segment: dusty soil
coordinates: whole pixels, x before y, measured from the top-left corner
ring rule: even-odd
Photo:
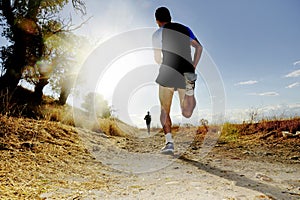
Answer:
[[[175,137],[175,156],[161,155],[159,151],[164,142],[164,137],[159,131],[153,132],[149,135],[142,131],[123,137],[116,137],[64,125],[60,123],[1,117],[0,138],[0,199],[218,199],[229,199],[300,199],[300,138],[265,137],[261,134],[245,135],[229,142],[223,141],[216,143],[212,142],[209,151],[203,151],[205,148],[203,140],[206,136],[197,134],[197,128],[189,128],[179,129]],[[17,122],[19,126],[14,126]]]

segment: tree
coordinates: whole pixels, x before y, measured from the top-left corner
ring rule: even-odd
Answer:
[[[85,100],[82,104],[81,106],[89,113],[93,113],[98,117],[104,118],[108,118],[111,117],[111,109],[108,105],[108,103],[103,97],[103,96],[97,93],[96,93],[91,92],[86,95]]]
[[[48,80],[50,84],[52,91],[59,95],[59,103],[63,105],[65,103],[77,77],[78,71],[79,71],[83,61],[85,61],[87,55],[89,55],[90,50],[93,49],[93,44],[87,38],[70,33],[59,33],[54,35],[47,39],[46,43],[48,59],[46,64],[44,66],[43,64],[39,66],[40,72],[42,68],[46,73],[42,76],[48,76],[47,72],[49,68],[52,69],[52,67],[49,67],[50,63],[55,66]],[[80,82],[79,80],[76,81]]]
[[[0,54],[2,62],[2,67],[5,72],[5,74],[0,77],[0,91],[7,90],[12,94],[14,94],[19,83],[22,78],[35,86],[35,90],[31,96],[30,101],[25,103],[41,103],[44,85],[48,84],[49,75],[56,66],[57,59],[62,57],[54,53],[54,49],[47,48],[47,39],[53,36],[67,34],[70,30],[71,24],[66,22],[57,15],[65,5],[69,3],[69,0],[0,0],[0,25],[3,29],[2,35],[9,41],[10,45],[1,48]],[[73,7],[77,10],[81,11],[82,14],[85,14],[85,6],[83,0],[72,0]],[[53,67],[44,67],[48,65]]]

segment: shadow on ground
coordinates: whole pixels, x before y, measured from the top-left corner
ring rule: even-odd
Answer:
[[[232,171],[223,170],[216,167],[211,166],[208,164],[201,163],[201,162],[190,159],[184,156],[180,156],[179,159],[187,163],[196,167],[201,170],[205,171],[209,173],[234,182],[236,186],[237,186],[257,191],[266,195],[271,199],[278,199],[282,200],[291,199],[299,199],[300,195],[295,193],[282,191],[280,188],[253,180],[248,178],[241,174],[236,173]]]

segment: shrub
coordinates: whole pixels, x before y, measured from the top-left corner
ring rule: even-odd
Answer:
[[[229,123],[225,123],[223,126],[221,135],[219,140],[223,142],[233,142],[237,140],[239,136],[239,131],[236,125],[234,124]]]

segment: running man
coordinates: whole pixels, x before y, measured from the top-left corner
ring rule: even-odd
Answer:
[[[146,121],[147,131],[148,129],[148,134],[150,134],[150,130],[151,118],[150,112],[148,110],[146,117],[145,115],[144,120]]]
[[[171,22],[171,16],[167,7],[159,7],[155,13],[156,22],[160,28],[153,34],[152,40],[154,49],[154,58],[157,63],[160,64],[159,74],[156,81],[159,85],[159,98],[161,106],[161,112],[160,119],[165,135],[165,146],[162,148],[161,153],[166,154],[174,154],[174,143],[171,131],[172,122],[170,116],[170,110],[173,96],[175,91],[178,91],[183,117],[190,118],[196,105],[196,101],[194,95],[194,89],[197,76],[195,70],[201,56],[203,48],[191,30],[191,29],[184,25],[177,23]],[[195,50],[193,57],[192,56],[191,45]]]

